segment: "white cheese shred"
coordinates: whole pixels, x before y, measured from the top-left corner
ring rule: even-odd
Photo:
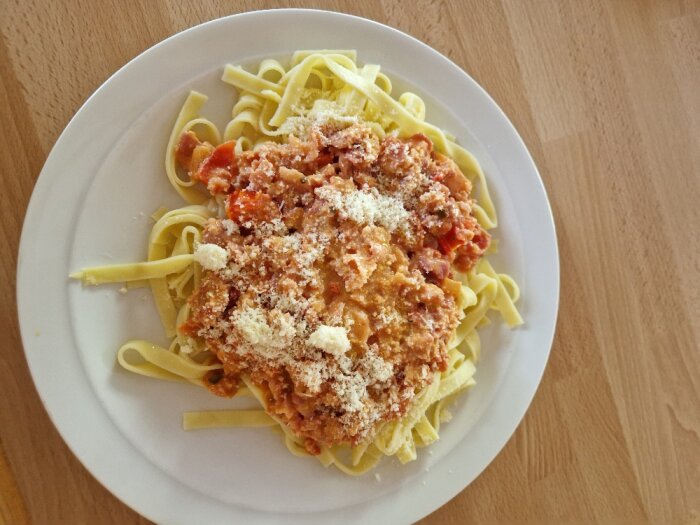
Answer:
[[[341,327],[333,327],[325,325],[321,325],[309,336],[307,343],[311,346],[322,350],[328,353],[338,356],[344,355],[351,347],[345,328]]]
[[[199,244],[194,253],[194,260],[201,265],[204,269],[214,271],[221,270],[227,266],[228,258],[228,252],[223,248],[217,245],[207,243],[205,244]]]

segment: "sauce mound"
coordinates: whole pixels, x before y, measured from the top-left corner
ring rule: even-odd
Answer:
[[[420,134],[404,140],[389,135],[382,140],[367,126],[360,123],[341,129],[328,125],[314,125],[302,140],[291,136],[287,144],[266,143],[251,151],[235,153],[235,143],[225,143],[215,148],[188,132],[182,135],[175,154],[192,179],[203,184],[225,210],[226,218],[208,220],[195,258],[205,267],[201,280],[189,301],[190,313],[180,332],[203,340],[225,367],[207,377],[209,389],[219,395],[233,395],[243,374],[265,393],[266,410],[300,436],[309,452],[318,453],[321,445],[356,444],[372,436],[380,423],[403,417],[417,393],[447,367],[447,346],[461,316],[457,303],[460,285],[450,279],[452,267],[467,272],[488,248],[489,238],[471,213],[471,185],[453,161],[434,151],[430,139]]]

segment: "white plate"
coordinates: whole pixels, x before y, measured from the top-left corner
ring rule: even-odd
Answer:
[[[500,451],[526,411],[541,378],[551,346],[558,304],[559,268],[553,220],[544,189],[530,155],[509,121],[489,96],[457,66],[431,48],[398,31],[364,19],[322,11],[278,10],[243,14],[213,21],[180,33],[143,53],[110,78],[83,106],[57,141],[37,182],[25,220],[18,261],[18,309],[25,350],[34,381],[53,422],[74,453],[100,482],[128,505],[154,521],[164,523],[374,523],[401,523],[417,520],[442,505],[470,483]],[[182,410],[226,407],[230,404],[193,387],[145,379],[115,369],[115,350],[128,338],[164,339],[148,292],[136,290],[122,296],[114,286],[86,289],[67,279],[68,273],[86,265],[144,259],[150,213],[161,205],[176,206],[182,204],[168,185],[163,171],[164,149],[174,118],[189,88],[211,95],[204,112],[222,126],[230,112],[235,91],[218,80],[225,63],[252,63],[258,59],[310,48],[357,48],[360,61],[380,64],[395,82],[395,94],[409,86],[426,99],[429,120],[451,131],[483,163],[502,222],[495,234],[501,241],[501,253],[494,258],[497,269],[511,273],[521,285],[523,298],[519,305],[527,325],[511,332],[498,323],[487,331],[475,388],[455,405],[453,421],[443,427],[439,443],[419,453],[419,460],[406,466],[385,459],[378,470],[381,482],[371,475],[351,479],[310,459],[290,456],[279,437],[264,429],[215,430],[184,433],[180,427]]]

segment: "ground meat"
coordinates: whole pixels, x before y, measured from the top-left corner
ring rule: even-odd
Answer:
[[[442,253],[437,250],[430,248],[423,248],[413,255],[412,262],[424,275],[432,277],[436,282],[440,283],[450,274],[450,262]]]

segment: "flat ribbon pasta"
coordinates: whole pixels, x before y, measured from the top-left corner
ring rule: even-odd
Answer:
[[[231,117],[222,134],[211,121],[199,114],[208,97],[195,91],[189,93],[172,127],[165,158],[167,180],[188,205],[171,211],[161,208],[152,215],[154,222],[149,238],[147,261],[87,268],[69,275],[85,284],[126,283],[127,289],[150,286],[165,333],[172,341],[168,349],[139,339],[126,342],[117,352],[117,361],[125,370],[152,378],[191,383],[204,388],[206,374],[224,368],[197,339],[178,333],[177,328],[189,318],[187,299],[200,282],[202,270],[193,257],[207,220],[223,214],[224,199],[212,199],[190,179],[181,177],[174,154],[182,133],[193,129],[200,139],[215,145],[235,139],[235,154],[252,150],[270,140],[284,142],[307,122],[321,116],[341,125],[364,120],[381,139],[392,132],[404,138],[421,132],[429,138],[437,151],[453,159],[468,179],[474,183],[479,203],[473,205],[473,214],[485,230],[497,226],[497,217],[483,172],[474,156],[455,142],[455,137],[426,121],[426,106],[420,95],[406,91],[394,99],[391,80],[375,64],[358,65],[355,50],[303,50],[293,53],[288,68],[275,59],[262,59],[255,74],[233,65],[226,65],[221,80],[238,88],[239,96],[231,111]],[[445,282],[461,311],[459,323],[447,346],[449,363],[444,371],[433,373],[432,381],[418,393],[404,417],[382,423],[373,437],[353,446],[322,447],[317,459],[326,467],[333,465],[347,475],[359,475],[375,467],[383,456],[396,456],[402,464],[417,459],[417,449],[438,441],[441,424],[450,419],[449,405],[461,393],[475,384],[476,365],[482,352],[478,328],[490,323],[489,313],[497,312],[510,328],[524,323],[515,305],[521,292],[512,276],[497,272],[484,257],[468,273],[455,272]],[[183,427],[187,430],[229,427],[269,427],[279,432],[291,454],[308,457],[303,441],[266,409],[266,394],[245,375],[236,396],[251,396],[258,402],[260,409],[184,412]],[[497,249],[494,241],[488,253]]]

